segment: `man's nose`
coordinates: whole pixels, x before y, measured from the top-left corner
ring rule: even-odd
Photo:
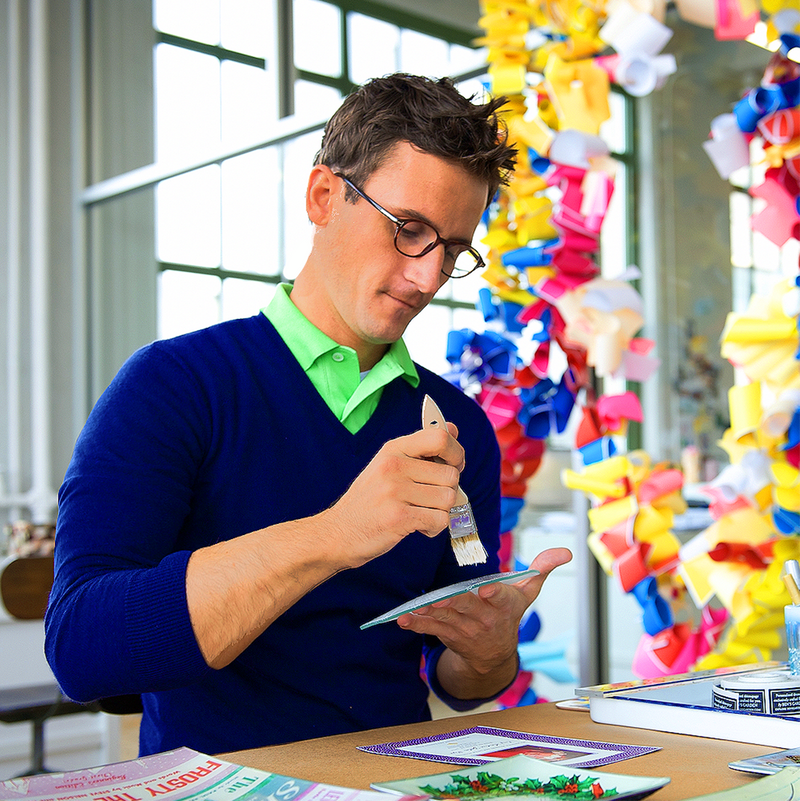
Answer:
[[[433,294],[446,282],[447,276],[441,271],[444,265],[445,253],[444,245],[440,244],[424,255],[416,258],[407,258],[404,274],[407,279],[416,285],[420,292],[427,294]]]

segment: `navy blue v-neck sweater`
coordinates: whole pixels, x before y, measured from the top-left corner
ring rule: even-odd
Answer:
[[[376,412],[355,435],[333,416],[269,321],[258,315],[147,346],[132,356],[97,403],[77,443],[59,497],[55,580],[46,620],[46,654],[64,692],[80,702],[125,693],[143,693],[142,755],[184,745],[210,754],[426,719],[428,690],[419,672],[424,639],[391,623],[360,631],[360,624],[431,589],[498,570],[499,454],[492,428],[476,402],[421,366],[418,388],[399,378],[385,388]],[[469,568],[457,567],[446,533],[432,539],[414,532],[388,553],[363,566],[337,574],[294,604],[227,668],[213,671],[204,662],[192,631],[185,599],[185,566],[193,550],[283,521],[311,516],[336,502],[385,441],[420,429],[424,394],[432,395],[447,419],[457,423],[467,459],[461,482],[470,499],[490,562]],[[442,645],[424,644],[433,663]]]

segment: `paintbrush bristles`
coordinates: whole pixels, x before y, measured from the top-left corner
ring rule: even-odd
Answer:
[[[459,566],[464,566],[485,563],[487,559],[487,553],[476,532],[467,536],[459,537],[451,537],[451,546]]]
[[[469,499],[460,486],[457,486],[456,505],[450,510],[449,525],[449,530],[451,538],[451,545],[459,566],[472,565],[487,562],[487,553],[478,537],[477,528]],[[438,427],[446,431],[447,424],[441,411],[429,395],[425,395],[422,408],[422,420],[423,428]],[[434,458],[436,462],[442,459]]]
[[[449,528],[452,548],[459,566],[473,565],[486,562],[487,553],[478,536],[477,529],[471,507],[468,501],[466,503],[452,508],[450,512]]]

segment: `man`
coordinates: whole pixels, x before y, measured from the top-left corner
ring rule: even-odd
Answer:
[[[492,429],[477,404],[440,378],[412,363],[400,337],[449,277],[481,265],[470,243],[482,213],[514,161],[495,113],[500,101],[473,106],[449,82],[399,75],[372,81],[347,98],[329,123],[308,182],[307,211],[314,228],[312,251],[293,288],[281,287],[264,313],[148,346],[132,356],[98,402],[78,441],[60,495],[56,577],[46,620],[47,657],[65,692],[79,701],[134,692],[142,695],[141,754],[183,745],[214,753],[428,718],[428,688],[419,673],[422,656],[432,690],[455,708],[471,708],[501,693],[517,676],[517,625],[550,570],[571,557],[563,548],[543,553],[535,563],[543,575],[512,586],[491,585],[362,632],[360,624],[431,589],[497,570],[499,514],[499,455]],[[484,566],[457,567],[446,528],[459,482],[468,494],[489,560]],[[421,430],[421,399],[429,393],[453,424],[444,430]]]

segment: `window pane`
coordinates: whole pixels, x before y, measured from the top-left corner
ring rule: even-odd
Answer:
[[[752,211],[751,197],[743,192],[735,191],[730,194],[729,210],[730,218],[731,259],[732,266],[748,268],[752,266],[753,260],[751,247],[753,234],[750,224],[750,218]]]
[[[154,25],[158,30],[185,38],[212,44],[218,44],[220,40],[220,29],[219,25],[220,15],[219,0],[154,0],[153,6],[154,18]]]
[[[161,44],[156,49],[156,151],[158,160],[180,159],[185,160],[204,153],[220,144],[220,75],[219,62],[216,58],[168,45]]]
[[[475,49],[458,45],[450,45],[450,63],[449,74],[454,76],[482,66],[487,62],[488,56],[488,52],[487,48],[481,48]]]
[[[160,182],[156,189],[157,259],[162,262],[176,263],[208,267],[218,267],[220,262],[220,187],[219,166],[213,165]]]
[[[734,266],[732,270],[732,311],[740,313],[744,313],[747,309],[753,292],[753,271],[748,268],[741,268]]]
[[[473,102],[480,104],[488,102],[490,98],[487,87],[488,76],[482,76],[459,82],[457,87],[462,94]]]
[[[159,338],[171,337],[209,326],[220,321],[220,280],[215,276],[196,274],[168,270],[161,273],[159,284]]]
[[[797,271],[797,267],[800,262],[800,241],[793,238],[787,241],[782,247],[780,253],[780,269],[784,277],[793,278]]]
[[[482,277],[482,270],[477,270],[465,278],[451,279],[440,292],[437,297],[448,297],[454,300],[469,303],[473,305],[477,303],[478,291],[483,287],[489,286]],[[450,290],[444,295],[444,289]]]
[[[600,263],[602,275],[612,279],[618,276],[628,267],[626,224],[625,216],[626,170],[623,163],[617,162],[614,183],[614,190],[603,223],[600,234]]]
[[[625,119],[626,100],[620,93],[612,91],[609,95],[610,118],[600,126],[599,134],[608,145],[611,151],[617,153],[627,152],[627,145]]]
[[[307,81],[297,80],[294,85],[295,95],[295,113],[311,120],[325,120],[330,117],[340,104],[342,99],[340,92],[334,88]]]
[[[317,0],[294,0],[293,10],[294,20],[294,65],[299,69],[337,78],[342,73],[340,32],[341,22],[341,10],[333,5]]]
[[[276,149],[272,148],[257,151],[227,160],[222,164],[222,265],[225,270],[266,274],[279,274],[281,266],[278,260],[279,231],[279,169]]]
[[[227,320],[244,317],[249,317],[257,313],[269,303],[276,289],[276,285],[255,281],[230,278],[224,280],[222,287],[222,319]]]
[[[221,63],[222,107],[222,138],[226,143],[237,142],[252,142],[267,136],[270,123],[277,119],[277,109],[275,103],[275,92],[271,91],[271,82],[269,73],[259,68],[227,60]]]
[[[349,76],[354,83],[361,84],[374,77],[392,73],[398,70],[398,56],[400,36],[400,30],[392,24],[356,13],[350,13],[347,18],[350,49]]]
[[[780,248],[765,236],[758,232],[753,232],[752,236],[753,248],[753,263],[754,267],[757,272],[774,272],[779,264],[779,256]]]
[[[88,329],[92,351],[90,375],[92,401],[98,397],[133,351],[153,340],[158,333],[157,290],[157,268],[155,262],[155,187],[130,193],[87,208],[91,234],[91,259],[87,265],[91,291],[87,297]]]
[[[400,59],[399,66],[402,71],[432,77],[440,77],[450,74],[450,48],[448,43],[440,39],[412,30],[402,29],[400,33]]]
[[[267,58],[268,63],[275,59],[270,47],[270,23],[275,17],[274,0],[223,0],[220,11],[221,45],[227,49],[248,54]]]
[[[452,317],[452,324],[451,328],[454,330],[467,329],[478,332],[482,332],[487,329],[481,313],[477,310],[457,308],[453,310]],[[443,356],[446,351],[446,342],[443,341],[441,345]]]
[[[449,367],[446,357],[446,349],[447,335],[453,326],[451,309],[445,307],[431,305],[425,309],[410,323],[403,337],[411,356],[416,362],[438,374],[446,372]]]
[[[314,157],[320,146],[321,133],[312,133],[293,140],[284,146],[284,161],[283,172],[284,178],[285,244],[283,269],[286,279],[294,279],[306,261],[311,245],[312,227],[307,216],[305,206],[305,197],[309,174],[313,164]]]

